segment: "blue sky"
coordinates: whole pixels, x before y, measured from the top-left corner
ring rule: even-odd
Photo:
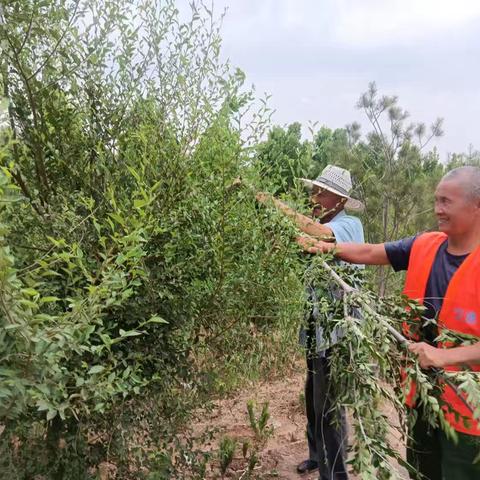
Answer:
[[[480,117],[480,1],[472,0],[214,0],[214,10],[218,14],[228,7],[223,26],[223,52],[233,65],[241,68],[247,75],[247,82],[254,84],[258,93],[268,92],[272,95],[270,106],[275,109],[274,122],[281,125],[297,121],[305,125],[310,121],[336,128],[356,120],[364,126],[363,131],[367,132],[367,125],[361,112],[355,108],[356,101],[371,81],[375,81],[381,94],[398,95],[401,106],[410,112],[412,120],[430,123],[437,117],[444,117],[445,135],[434,143],[444,161],[449,152],[467,151],[470,144],[480,149],[478,121]]]

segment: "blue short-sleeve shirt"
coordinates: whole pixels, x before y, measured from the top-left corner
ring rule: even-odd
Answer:
[[[357,217],[349,215],[342,209],[330,222],[323,224],[331,229],[337,243],[364,243],[364,235],[362,223]],[[337,343],[343,336],[343,332],[337,328],[332,332],[329,338],[325,338],[324,332],[319,315],[318,309],[315,305],[318,301],[318,297],[314,287],[310,284],[307,288],[307,292],[313,307],[313,311],[308,313],[309,321],[314,320],[316,324],[315,329],[316,351],[322,357],[325,353],[325,349]],[[313,332],[308,332],[305,328],[301,328],[300,333],[300,342],[303,346],[307,346],[308,338]],[[341,298],[341,291],[336,285],[332,284],[330,289],[330,295],[334,298]],[[363,265],[354,265],[358,268],[363,268]]]
[[[323,224],[331,229],[335,237],[337,243],[364,243],[364,236],[363,227],[360,219],[354,216],[348,215],[342,209],[330,222]]]

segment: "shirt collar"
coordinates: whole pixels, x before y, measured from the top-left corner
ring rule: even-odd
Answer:
[[[346,214],[346,213],[344,209],[341,210],[333,217],[331,221],[336,220],[337,220],[342,217],[347,215]]]
[[[331,222],[339,220],[341,217],[346,216],[346,213],[344,209],[343,209],[337,213],[329,222],[325,222],[327,223],[331,223]],[[321,221],[321,219],[316,220],[320,223]]]

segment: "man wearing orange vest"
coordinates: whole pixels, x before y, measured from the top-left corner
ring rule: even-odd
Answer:
[[[418,360],[422,368],[434,367],[452,371],[467,367],[471,370],[480,371],[480,168],[469,166],[455,169],[446,174],[437,187],[435,194],[435,211],[438,221],[439,232],[426,233],[386,244],[334,244],[317,241],[309,237],[300,237],[297,241],[309,253],[323,253],[332,251],[338,257],[347,262],[376,265],[391,265],[396,270],[407,270],[404,294],[419,301],[426,307],[425,319],[437,319],[437,325],[431,322],[420,325],[420,337],[410,344],[409,349],[418,356]],[[413,440],[407,447],[407,460],[428,480],[469,480],[480,479],[480,463],[472,463],[480,450],[480,426],[464,403],[451,388],[445,387],[442,396],[450,410],[461,414],[447,413],[447,419],[458,434],[459,442],[454,444],[440,429],[432,430],[422,418],[421,409],[418,409],[419,416],[411,434]],[[442,328],[479,337],[479,342],[469,346],[445,346],[435,341]]]

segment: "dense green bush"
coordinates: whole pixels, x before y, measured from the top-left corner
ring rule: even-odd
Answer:
[[[203,402],[204,394],[233,387],[244,377],[287,361],[302,301],[298,252],[291,240],[291,226],[268,209],[258,209],[252,191],[235,180],[239,175],[255,183],[260,178],[245,138],[255,142],[266,121],[260,109],[247,125],[242,120],[243,111],[252,105],[252,93],[242,90],[243,74],[221,62],[217,21],[202,3],[192,3],[189,21],[181,21],[174,2],[107,0],[72,2],[33,0],[2,5],[2,38],[1,83],[8,105],[8,123],[2,131],[0,290],[0,350],[2,359],[0,392],[2,475],[12,478],[31,478],[39,473],[51,478],[91,478],[100,462],[111,459],[123,478],[137,478],[162,468],[180,478],[182,467],[194,474],[194,462],[179,454],[183,447],[173,436],[174,426]],[[201,476],[202,460],[196,474]]]

